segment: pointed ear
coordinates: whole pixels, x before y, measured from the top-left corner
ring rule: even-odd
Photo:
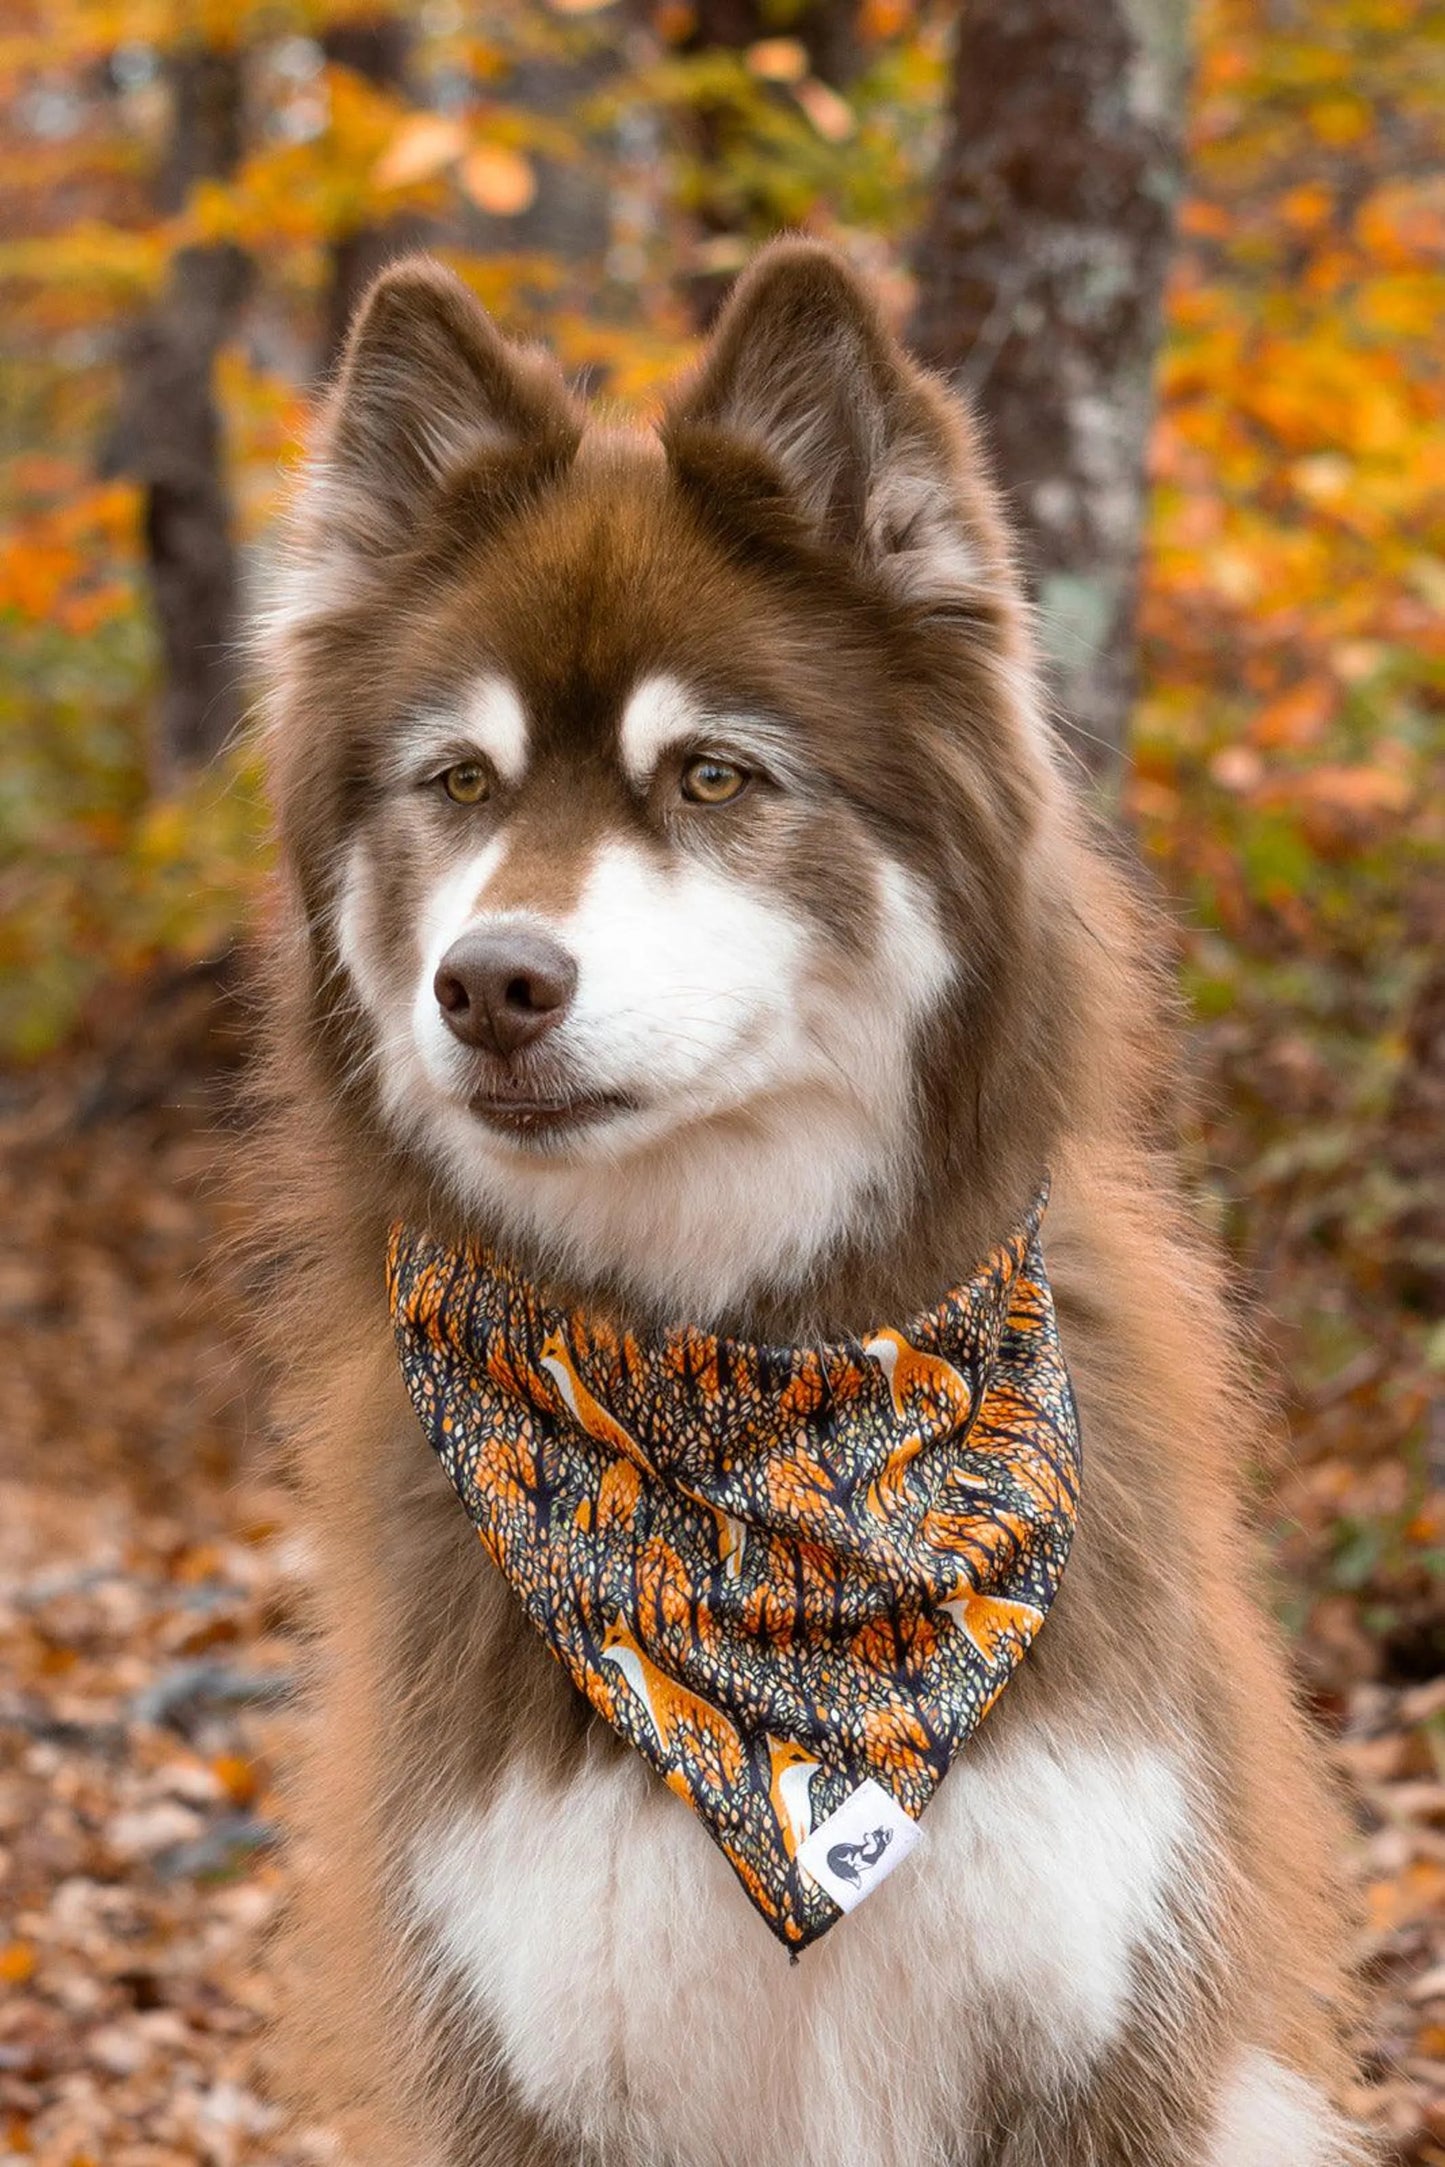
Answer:
[[[700,367],[668,410],[662,437],[678,476],[703,488],[727,488],[730,465],[738,485],[761,494],[756,461],[760,458],[818,541],[847,552],[901,598],[934,609],[972,609],[1011,585],[997,516],[967,415],[907,358],[865,287],[837,255],[819,244],[785,240],[765,249],[735,287]]]
[[[507,342],[462,282],[436,262],[420,256],[386,269],[372,285],[358,312],[323,416],[316,455],[304,484],[298,524],[302,558],[363,574],[411,544],[429,511],[465,478],[470,499],[485,495],[489,483],[498,498],[512,498],[519,483],[540,481],[569,464],[581,436],[581,417],[550,357]]]

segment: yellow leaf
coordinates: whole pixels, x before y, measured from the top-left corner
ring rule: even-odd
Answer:
[[[17,1940],[9,1943],[0,1949],[0,1980],[13,1985],[24,1984],[32,1978],[36,1968],[37,1958],[34,1946],[27,1941]]]
[[[495,216],[515,216],[527,210],[535,199],[537,188],[535,172],[528,160],[518,152],[500,145],[492,144],[475,148],[462,161],[459,177],[462,190],[481,209]]]
[[[1242,549],[1227,545],[1213,552],[1209,567],[1215,589],[1232,603],[1245,604],[1254,600],[1260,590],[1261,577],[1254,559]]]
[[[402,188],[431,178],[462,156],[466,146],[465,132],[459,121],[439,115],[424,114],[411,117],[402,124],[372,170],[373,184],[382,189]]]
[[[1370,133],[1372,122],[1371,108],[1363,99],[1347,94],[1336,94],[1312,103],[1309,109],[1309,118],[1316,134],[1331,147],[1340,148],[1363,139]]]
[[[1354,479],[1354,468],[1349,460],[1333,452],[1323,452],[1295,461],[1291,470],[1292,479],[1305,495],[1322,502],[1327,502],[1345,495]]]

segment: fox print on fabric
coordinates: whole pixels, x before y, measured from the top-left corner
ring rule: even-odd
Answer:
[[[390,1245],[391,1296],[404,1372],[422,1423],[488,1549],[572,1679],[704,1821],[776,1935],[801,1948],[835,1924],[840,1909],[797,1861],[808,1833],[871,1778],[915,1820],[1042,1625],[1068,1556],[1079,1477],[1079,1436],[1040,1247],[1041,1197],[1020,1231],[924,1319],[837,1347],[755,1348],[685,1328],[647,1338],[551,1311],[514,1271],[481,1249],[453,1254],[398,1227]]]

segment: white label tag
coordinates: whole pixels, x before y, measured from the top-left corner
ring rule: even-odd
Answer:
[[[810,1834],[797,1850],[797,1864],[847,1913],[860,1904],[914,1848],[923,1833],[918,1823],[910,1818],[886,1789],[870,1778],[847,1796],[842,1805]]]

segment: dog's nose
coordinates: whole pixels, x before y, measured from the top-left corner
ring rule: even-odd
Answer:
[[[449,1028],[464,1044],[509,1056],[540,1037],[563,1017],[571,1001],[577,984],[577,965],[561,945],[541,931],[522,926],[466,933],[447,950],[434,976],[434,993]]]

